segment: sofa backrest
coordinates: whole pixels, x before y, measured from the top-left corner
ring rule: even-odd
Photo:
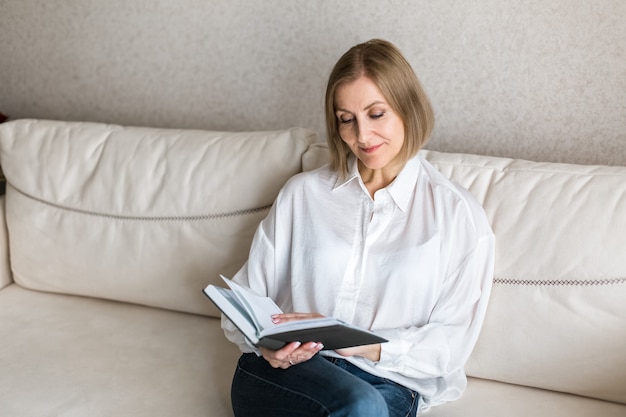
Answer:
[[[8,183],[6,195],[6,218],[9,236],[11,266],[15,282],[30,289],[110,299],[187,312],[217,316],[217,311],[201,291],[207,284],[220,282],[218,274],[233,275],[245,262],[252,237],[258,223],[264,217],[284,182],[302,169],[303,162],[314,164],[319,153],[313,145],[316,139],[313,133],[302,128],[272,132],[244,132],[236,133],[127,127],[89,123],[76,123],[36,120],[19,120],[0,125],[1,164]]]
[[[466,369],[469,375],[523,385],[538,387],[626,403],[626,167],[607,167],[541,163],[501,158],[424,151],[425,157],[447,176],[471,191],[484,206],[496,236],[496,264],[493,291],[481,336]]]

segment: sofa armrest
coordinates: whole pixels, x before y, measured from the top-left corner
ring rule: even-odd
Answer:
[[[8,232],[6,223],[5,212],[5,197],[0,195],[0,288],[3,288],[13,282],[10,266],[9,257]]]

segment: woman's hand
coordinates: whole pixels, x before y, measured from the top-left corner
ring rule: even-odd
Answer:
[[[334,350],[335,352],[342,356],[346,357],[353,356],[360,356],[370,360],[377,363],[380,359],[381,349],[381,344],[372,344],[370,345],[366,345]]]
[[[286,369],[290,367],[309,360],[323,348],[322,343],[312,342],[308,342],[303,344],[299,342],[292,342],[277,350],[272,350],[265,348],[259,348],[263,356],[272,367]]]
[[[292,342],[277,350],[272,350],[265,348],[260,348],[262,355],[272,367],[286,369],[297,364],[307,361],[324,348],[321,343],[313,342],[308,342],[304,343],[298,342]],[[272,321],[276,324],[299,320],[308,319],[321,318],[325,316],[317,313],[285,313],[283,314],[277,314],[272,316]]]
[[[272,321],[276,324],[300,320],[320,318],[323,318],[324,316],[318,313],[284,313],[272,315]]]

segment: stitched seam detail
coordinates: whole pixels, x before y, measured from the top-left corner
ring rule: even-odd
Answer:
[[[452,167],[469,168],[474,168],[484,170],[488,170],[501,173],[532,173],[549,174],[570,175],[576,177],[623,177],[623,173],[593,172],[574,172],[565,170],[553,169],[548,169],[540,167],[526,168],[510,168],[510,164],[504,167],[495,167],[465,162],[460,163],[458,162],[428,161],[435,166],[443,165]],[[605,168],[602,165],[598,167]],[[565,166],[569,164],[561,164]]]
[[[69,207],[54,203],[32,196],[12,187],[12,189],[29,199],[51,207],[84,215],[119,220],[151,221],[158,222],[168,221],[169,222],[181,222],[200,221],[213,220],[252,214],[268,210],[272,207],[272,204],[254,208],[233,211],[229,212],[195,215],[173,216],[162,215],[148,216],[138,216],[117,214],[103,213]]]
[[[626,277],[621,278],[590,280],[556,280],[552,281],[548,280],[527,280],[517,279],[495,278],[493,281],[494,284],[508,285],[531,286],[596,286],[600,286],[624,284],[626,283]]]

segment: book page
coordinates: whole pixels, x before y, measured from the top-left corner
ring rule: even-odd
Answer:
[[[221,311],[242,333],[252,344],[256,345],[259,340],[258,333],[258,329],[256,329],[252,320],[248,313],[243,307],[235,295],[232,290],[215,286],[216,285],[209,285],[203,291],[209,298]]]
[[[244,287],[221,275],[222,278],[231,289],[239,301],[246,310],[254,322],[254,324],[259,330],[258,335],[265,329],[268,329],[277,326],[272,322],[271,315],[282,313],[282,310],[268,297],[257,295],[248,288]]]

